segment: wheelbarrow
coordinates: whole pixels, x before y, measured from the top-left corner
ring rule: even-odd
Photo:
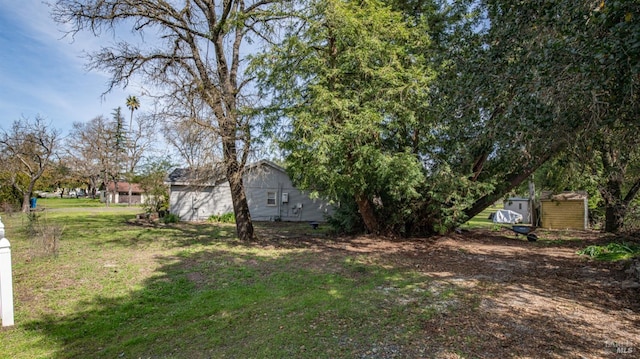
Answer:
[[[510,227],[504,227],[516,233],[516,235],[521,234],[526,236],[528,241],[534,242],[538,239],[537,235],[533,233],[535,231],[536,227],[532,226],[522,225],[513,225]]]

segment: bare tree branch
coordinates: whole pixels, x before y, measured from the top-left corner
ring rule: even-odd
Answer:
[[[23,119],[15,121],[9,131],[0,128],[0,151],[6,155],[6,159],[3,164],[8,170],[13,171],[10,181],[13,187],[22,194],[22,211],[26,213],[29,209],[29,202],[37,182],[56,157],[60,138],[60,131],[54,128],[41,117],[36,117],[35,120]],[[24,174],[27,179],[27,184],[21,184],[17,176],[18,172]]]

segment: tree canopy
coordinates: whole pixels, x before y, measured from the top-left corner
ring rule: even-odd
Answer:
[[[276,116],[287,118],[290,131],[281,143],[288,154],[287,165],[299,185],[335,198],[354,200],[368,230],[372,232],[396,231],[403,224],[403,213],[411,211],[412,202],[420,197],[423,176],[417,140],[429,125],[418,113],[427,97],[432,71],[417,50],[422,41],[429,41],[416,30],[406,25],[401,15],[379,1],[350,2],[338,1],[306,1],[298,18],[291,20],[286,36],[278,47],[274,47],[261,60],[266,71],[259,73],[266,88],[275,87],[274,104]]]
[[[321,191],[342,203],[351,198],[368,231],[402,234],[421,234],[449,230],[469,217],[474,216],[523,182],[546,162],[584,143],[617,144],[615,159],[622,159],[619,147],[630,143],[621,131],[634,131],[635,126],[625,126],[637,113],[638,52],[637,3],[604,2],[596,6],[590,1],[531,3],[509,1],[429,2],[339,1],[306,1],[298,20],[290,22],[283,38],[257,65],[265,91],[273,90],[272,110],[284,119],[288,131],[282,142],[290,172],[301,187]],[[599,155],[591,159],[606,159],[612,157]],[[633,180],[627,187],[635,191]]]

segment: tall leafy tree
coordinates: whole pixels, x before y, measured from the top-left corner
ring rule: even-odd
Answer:
[[[593,8],[587,26],[589,31],[584,37],[584,42],[591,45],[592,50],[587,58],[590,62],[583,64],[588,70],[592,94],[583,111],[586,121],[603,124],[595,132],[591,126],[581,134],[576,159],[582,163],[586,163],[593,173],[600,176],[599,191],[604,203],[605,215],[605,232],[616,232],[623,228],[629,208],[640,190],[640,141],[637,135],[640,128],[638,117],[640,110],[640,22],[640,1],[603,1]],[[591,153],[589,157],[584,155]]]
[[[287,119],[289,131],[281,144],[287,153],[287,166],[298,185],[308,189],[320,191],[333,198],[354,201],[368,231],[375,233],[399,232],[404,230],[406,216],[421,196],[420,191],[424,178],[419,149],[418,138],[429,132],[429,118],[418,118],[418,112],[426,101],[432,72],[417,49],[427,39],[415,29],[407,26],[400,13],[394,11],[380,1],[327,1],[304,1],[298,19],[289,23],[283,40],[260,60],[259,70],[266,92],[275,88],[273,108],[277,115]]]
[[[303,20],[290,23],[283,42],[262,59],[264,84],[275,92],[273,108],[286,109],[279,113],[290,120],[288,138],[284,142],[293,176],[305,187],[321,190],[343,200],[339,193],[354,198],[369,231],[402,231],[395,223],[403,223],[405,232],[425,233],[434,230],[447,230],[476,214],[522,183],[547,161],[587,142],[592,150],[607,145],[594,159],[607,160],[594,167],[603,168],[615,157],[617,165],[607,172],[618,173],[635,165],[619,154],[625,145],[634,144],[620,131],[636,132],[629,120],[637,114],[637,21],[636,2],[553,1],[542,4],[507,0],[435,2],[386,1],[403,14],[399,15],[378,1],[312,1],[305,3]],[[602,186],[622,203],[635,196],[637,189],[633,180],[620,184],[629,190],[622,198],[615,184]],[[398,28],[413,34],[409,37],[399,36]],[[392,12],[396,16],[393,22],[382,20]],[[404,171],[406,176],[393,175]]]
[[[125,131],[124,118],[122,115],[121,107],[116,107],[112,113],[113,119],[110,128],[108,129],[111,142],[110,154],[114,157],[115,170],[111,174],[110,180],[114,182],[113,190],[110,196],[107,200],[107,202],[116,201],[117,195],[119,191],[119,182],[123,173],[123,163],[125,159],[127,144],[127,140]]]
[[[492,110],[490,119],[505,119],[494,123],[505,123],[516,119],[526,127],[503,126],[509,131],[516,129],[515,135],[520,134],[518,141],[526,151],[511,150],[512,154],[520,153],[521,157],[510,161],[500,154],[501,145],[491,135],[507,138],[518,138],[496,129],[490,123],[484,127],[482,139],[492,139],[482,152],[483,141],[469,148],[481,154],[473,164],[483,163],[480,179],[497,170],[504,172],[502,181],[495,186],[495,190],[479,200],[469,211],[469,215],[475,214],[521,180],[551,155],[569,156],[571,152],[581,154],[573,159],[590,166],[591,172],[599,176],[601,192],[606,208],[606,231],[615,231],[621,226],[625,209],[637,192],[637,177],[634,170],[637,146],[633,134],[637,132],[638,92],[640,53],[639,2],[625,2],[557,1],[541,4],[506,1],[488,1],[483,4],[491,26],[478,49],[477,63],[488,70],[478,75],[477,71],[464,71],[468,79],[479,78],[478,85],[469,86],[471,96],[485,108]],[[500,170],[506,164],[517,171]]]
[[[442,116],[444,132],[443,137],[452,139],[442,153],[454,172],[476,184],[482,184],[482,190],[472,195],[473,202],[465,205],[464,212],[467,217],[472,217],[527,179],[539,167],[565,147],[581,127],[578,113],[569,110],[572,83],[556,82],[570,56],[570,44],[566,44],[553,20],[553,13],[548,7],[504,1],[479,2],[476,8],[470,8],[470,13],[477,14],[470,23],[456,26],[459,36],[446,38],[444,42],[450,44],[450,65],[442,72],[438,83],[446,114]]]
[[[459,175],[486,186],[474,197],[474,203],[463,210],[467,216],[473,216],[528,178],[538,168],[555,155],[565,156],[578,147],[590,153],[605,143],[617,144],[615,149],[610,147],[603,152],[622,150],[621,146],[632,145],[621,132],[621,127],[635,133],[634,126],[619,126],[638,112],[637,105],[638,57],[637,2],[552,1],[544,3],[494,0],[469,3],[468,17],[462,17],[443,40],[449,50],[444,53],[450,60],[436,83],[443,110],[440,137],[456,140],[443,144],[442,158]],[[595,155],[590,160],[600,160],[608,157]],[[601,168],[607,164],[599,163],[592,168]],[[624,187],[634,189],[633,181]]]
[[[134,1],[120,0],[105,1],[99,0],[59,0],[53,7],[54,20],[69,27],[71,34],[86,30],[99,37],[106,30],[112,30],[121,25],[131,25],[132,31],[153,40],[144,43],[120,42],[111,47],[106,47],[89,56],[89,68],[107,71],[112,74],[111,86],[126,85],[135,74],[166,92],[159,95],[176,111],[181,111],[180,102],[185,98],[195,98],[208,108],[213,117],[207,119],[206,129],[218,135],[223,156],[222,165],[230,185],[238,235],[242,240],[251,240],[254,235],[243,183],[242,176],[250,150],[251,138],[251,118],[242,115],[243,97],[249,89],[247,85],[251,79],[244,77],[242,62],[245,53],[242,44],[252,33],[256,35],[253,39],[268,39],[269,21],[282,16],[281,0],[241,0],[233,1],[189,0],[182,2],[172,2],[149,0]]]

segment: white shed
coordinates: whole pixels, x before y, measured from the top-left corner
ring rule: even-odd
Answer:
[[[530,201],[528,198],[516,197],[512,197],[504,201],[504,209],[513,211],[522,215],[523,219],[522,223],[529,224],[531,223],[530,206]]]

